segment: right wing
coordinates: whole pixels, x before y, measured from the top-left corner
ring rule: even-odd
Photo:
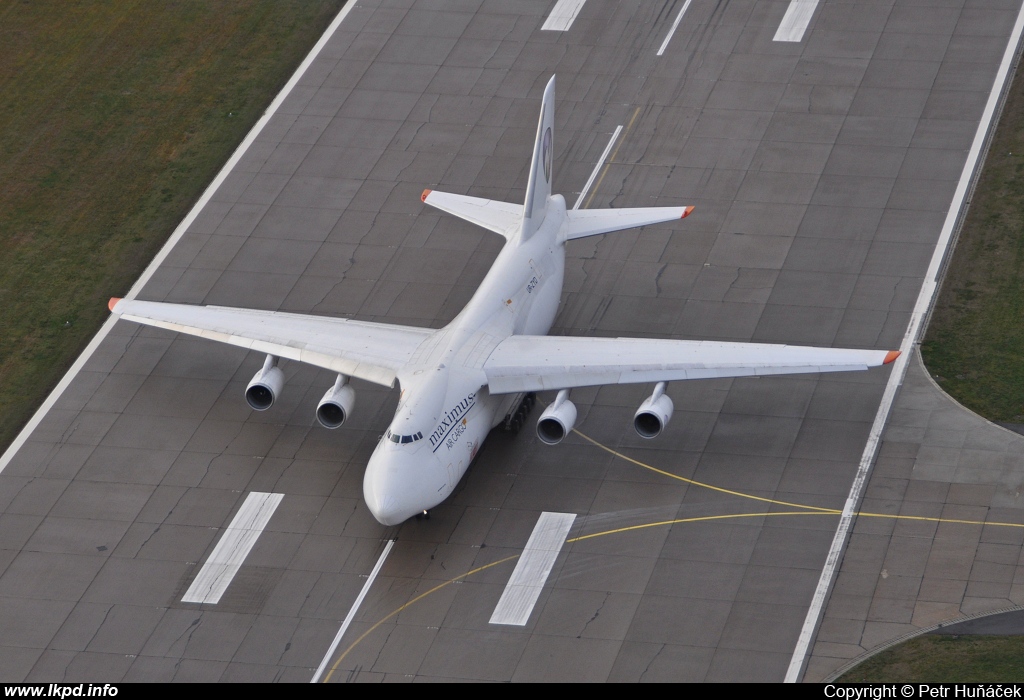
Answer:
[[[393,386],[399,369],[406,365],[420,344],[435,332],[429,329],[318,316],[214,306],[201,306],[120,299],[110,299],[109,310],[126,320],[197,336],[309,364],[382,385]]]
[[[587,386],[696,379],[861,370],[891,362],[900,354],[896,351],[857,350],[749,343],[628,338],[599,338],[544,336],[512,336],[499,343],[483,365],[491,393],[497,394],[530,391],[556,390]]]

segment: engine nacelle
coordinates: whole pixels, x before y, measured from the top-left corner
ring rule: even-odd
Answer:
[[[577,410],[575,406],[568,398],[569,390],[561,390],[557,396],[556,401],[546,408],[539,418],[536,429],[538,438],[547,445],[557,445],[573,428],[577,417]]]
[[[339,375],[335,385],[325,393],[318,406],[316,412],[317,419],[322,426],[329,429],[335,429],[339,427],[348,419],[353,409],[355,397],[355,391],[348,382],[348,377],[344,375]]]
[[[635,414],[634,421],[634,428],[639,436],[648,439],[656,437],[663,431],[671,418],[674,410],[673,401],[665,394],[666,382],[661,382],[656,385],[654,393],[642,403]]]
[[[262,411],[269,409],[274,403],[283,388],[285,380],[284,374],[281,369],[277,367],[277,357],[268,355],[263,368],[254,375],[245,392],[245,397],[248,404],[253,410]]]

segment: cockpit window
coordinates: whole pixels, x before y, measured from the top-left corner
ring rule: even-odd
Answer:
[[[392,442],[398,444],[407,444],[423,439],[422,431],[412,435],[400,435],[393,433],[389,430],[386,432],[385,437]]]

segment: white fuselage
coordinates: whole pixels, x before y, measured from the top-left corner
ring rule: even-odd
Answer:
[[[398,378],[402,390],[395,417],[369,460],[363,482],[365,502],[377,520],[386,525],[398,524],[439,504],[452,493],[491,429],[503,419],[511,398],[503,395],[490,396],[482,366],[497,344],[511,335],[547,335],[558,311],[564,276],[566,214],[564,198],[556,194],[550,197],[542,226],[525,241],[517,236],[507,241],[472,300],[451,322],[424,342]]]

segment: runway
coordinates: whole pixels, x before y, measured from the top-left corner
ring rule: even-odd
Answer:
[[[0,472],[0,677],[13,681],[382,681],[405,680],[582,681],[783,681],[795,664],[798,678],[815,681],[888,639],[970,612],[1019,604],[1020,527],[1024,520],[1013,469],[1020,445],[931,394],[914,364],[882,436],[880,456],[851,538],[817,620],[807,617],[891,372],[676,383],[669,388],[677,413],[663,436],[643,441],[630,424],[650,386],[574,390],[579,432],[552,448],[531,433],[491,435],[453,497],[424,519],[385,529],[362,504],[362,471],[394,408],[399,393],[360,383],[352,423],[332,432],[315,425],[314,409],[334,375],[291,363],[282,400],[266,413],[252,413],[242,395],[263,356],[121,321],[112,325]],[[253,307],[440,328],[467,302],[499,250],[501,239],[422,205],[424,187],[508,201],[522,200],[543,85],[557,73],[554,189],[584,207],[697,206],[685,221],[571,243],[566,286],[554,334],[693,338],[889,349],[900,347],[1017,18],[1020,2],[819,2],[809,17],[782,1],[548,2],[369,0],[353,5],[299,79],[211,191],[138,293],[140,299]],[[809,624],[808,662],[795,650]],[[882,517],[902,514],[932,518],[912,522]]]

